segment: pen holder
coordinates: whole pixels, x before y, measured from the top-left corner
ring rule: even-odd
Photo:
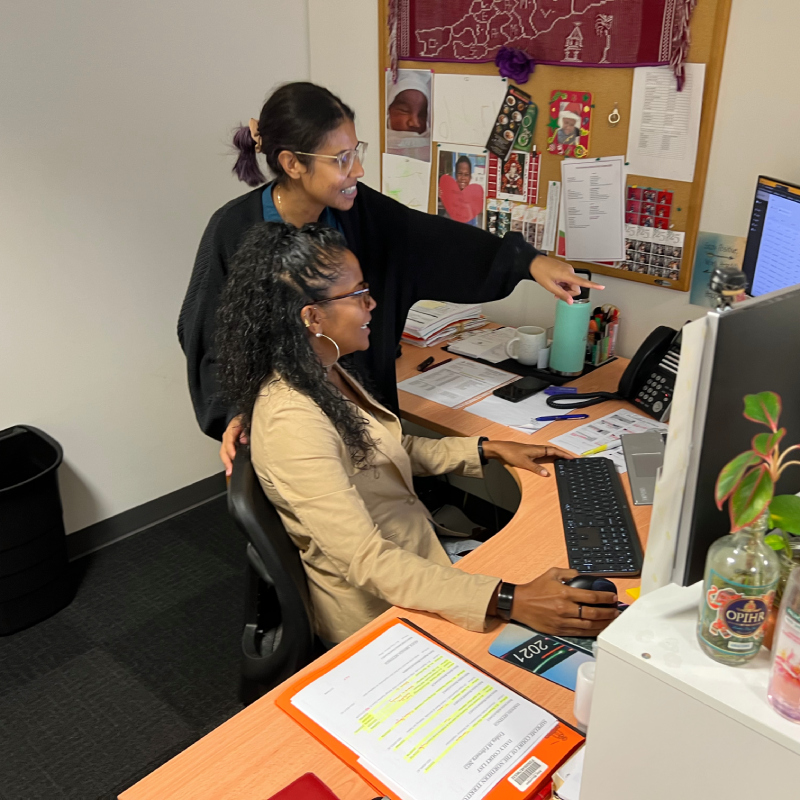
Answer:
[[[596,366],[604,363],[614,357],[619,323],[620,322],[616,321],[607,325],[605,330],[602,334],[595,332],[589,332],[587,339],[586,358],[586,362]]]

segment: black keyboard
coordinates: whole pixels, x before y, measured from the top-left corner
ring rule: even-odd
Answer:
[[[598,457],[555,461],[555,470],[570,568],[586,573],[613,576],[635,576],[641,572],[642,553],[638,537],[621,481],[611,459]]]

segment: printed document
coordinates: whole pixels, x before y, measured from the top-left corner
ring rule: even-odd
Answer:
[[[472,361],[457,358],[448,363],[398,383],[398,389],[453,408],[460,406],[475,398],[490,392],[496,388],[517,379],[516,375]]]
[[[603,457],[611,459],[619,473],[625,473],[627,469],[621,445],[621,436],[653,430],[664,432],[668,431],[668,426],[651,418],[626,410],[620,410],[578,427],[567,433],[549,440],[555,445],[578,455],[602,446],[609,446],[607,450],[590,457]]]
[[[444,800],[480,800],[502,781],[516,779],[511,770],[520,765],[539,774],[552,767],[529,757],[534,748],[559,724],[553,716],[413,630],[396,624],[337,666],[292,696],[292,704],[349,748],[371,770],[402,797]],[[524,798],[522,775],[515,784]]]
[[[686,78],[682,91],[678,92],[674,72],[670,66],[634,68],[634,72],[627,158],[629,174],[689,182],[693,182],[699,137],[705,73],[705,63],[688,63],[684,65]]]
[[[549,424],[547,421],[537,422],[535,417],[558,415],[570,412],[559,411],[546,405],[547,397],[543,392],[539,392],[519,402],[514,403],[492,395],[472,405],[468,406],[465,410],[478,416],[510,427],[523,433],[532,434]]]
[[[596,159],[564,159],[561,166],[562,176],[563,207],[565,211],[566,259],[606,261],[623,260],[625,256],[624,229],[625,209],[624,205],[626,172],[623,155]]]
[[[547,206],[548,212],[541,246],[541,250],[548,252],[553,252],[555,248],[556,235],[560,205],[561,187],[560,182],[556,181],[549,181],[548,185]]]

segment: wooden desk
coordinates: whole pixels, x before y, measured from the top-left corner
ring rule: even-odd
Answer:
[[[371,800],[376,792],[274,705],[274,697],[281,687],[261,698],[121,795],[121,800],[218,800],[222,798],[264,800],[307,771],[313,771],[343,800]],[[525,582],[554,566],[568,566],[555,478],[545,479],[520,470],[516,476],[523,492],[521,506],[509,525],[458,564],[468,572],[490,574],[517,583]],[[392,608],[365,630],[396,616],[406,617],[458,652],[538,704],[574,724],[572,692],[489,655],[488,648],[503,624],[497,620],[485,634],[466,631],[431,614]],[[555,422],[530,437],[462,410],[453,410],[400,391],[400,402],[404,418],[449,435],[485,435],[491,438],[541,444],[583,422]],[[627,361],[620,359],[574,382],[583,390],[614,390]],[[446,357],[438,348],[423,350],[407,346],[397,365],[398,381],[416,374],[415,366],[427,356]],[[650,508],[630,505],[644,547],[649,527]],[[629,405],[616,400],[585,409],[592,419]],[[639,584],[638,580],[615,579],[622,600],[626,589]],[[314,666],[331,659],[326,653]],[[630,500],[627,475],[623,479]]]

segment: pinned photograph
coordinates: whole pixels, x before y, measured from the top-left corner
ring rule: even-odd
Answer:
[[[589,145],[591,114],[591,93],[567,92],[557,90],[552,93],[550,101],[550,115],[548,143],[548,152],[570,158],[585,158],[589,153]]]
[[[438,161],[437,165],[438,183],[437,214],[450,219],[483,228],[485,215],[488,150],[481,148],[439,144],[438,149]]]
[[[385,74],[386,86],[386,153],[431,162],[432,92],[432,70],[397,69],[397,81],[393,84],[391,70],[387,69]]]
[[[581,117],[579,113],[570,109],[570,104],[562,103],[560,112],[558,118],[558,127],[555,134],[555,144],[564,146],[577,144],[580,137],[580,131]]]
[[[520,152],[511,152],[506,161],[501,164],[497,197],[518,202],[526,202],[527,196],[527,178],[529,154]]]

